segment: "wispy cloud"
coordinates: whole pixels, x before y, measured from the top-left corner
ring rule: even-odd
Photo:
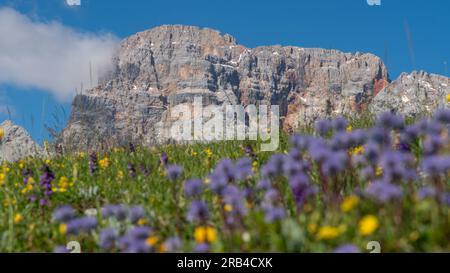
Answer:
[[[80,6],[81,4],[81,0],[66,0],[66,3],[70,6]]]
[[[13,84],[25,87],[34,87],[49,91],[60,99],[69,99],[76,89],[83,83],[85,87],[90,87],[91,80],[95,84],[98,76],[110,67],[112,55],[119,40],[111,34],[104,34],[84,33],[63,25],[58,22],[42,22],[33,20],[11,8],[0,8],[0,84]]]

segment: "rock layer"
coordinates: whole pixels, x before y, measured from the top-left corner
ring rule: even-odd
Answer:
[[[309,124],[318,118],[353,114],[369,108],[374,112],[394,110],[410,115],[424,110],[433,111],[449,92],[448,78],[424,73],[403,74],[398,80],[391,83],[384,63],[376,55],[359,53],[345,53],[335,50],[286,46],[264,46],[250,49],[238,44],[234,38],[228,34],[222,35],[218,31],[188,26],[161,26],[132,36],[124,40],[114,59],[114,67],[110,73],[101,79],[99,86],[75,97],[70,122],[59,139],[65,144],[78,148],[95,148],[102,144],[113,145],[129,141],[141,141],[153,143],[165,140],[161,136],[161,128],[167,125],[171,109],[177,105],[191,103],[194,97],[201,96],[205,104],[217,106],[232,104],[256,104],[279,105],[283,128],[287,131],[293,131],[301,124]]]
[[[4,161],[12,162],[24,158],[24,157],[41,155],[42,151],[41,147],[34,142],[31,137],[25,129],[19,126],[15,125],[10,121],[5,121],[0,124],[0,128],[2,128],[4,132],[4,136],[0,140],[0,163]]]

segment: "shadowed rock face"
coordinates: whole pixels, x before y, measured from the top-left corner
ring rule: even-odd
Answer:
[[[426,104],[432,110],[449,90],[447,78],[427,74],[413,73],[411,81],[405,74],[390,84],[385,64],[375,55],[358,53],[344,53],[336,50],[314,49],[294,47],[266,46],[250,49],[236,43],[231,35],[221,35],[218,31],[188,26],[161,26],[132,36],[124,40],[114,59],[114,69],[101,80],[99,86],[75,97],[70,120],[60,139],[66,145],[72,145],[78,149],[96,147],[100,144],[116,144],[129,141],[142,141],[150,143],[164,141],[160,135],[160,130],[172,121],[167,117],[172,107],[181,104],[190,104],[195,96],[202,96],[204,103],[219,107],[228,104],[254,104],[279,105],[283,128],[287,131],[295,130],[299,125],[309,124],[319,117],[329,117],[342,114],[351,115],[369,107],[373,102],[375,106],[369,108],[375,112],[393,109],[412,115]],[[397,92],[412,100],[418,91],[421,95],[413,104],[405,107]],[[417,91],[406,89],[420,82],[422,86]],[[428,95],[432,88],[439,88],[435,95]]]
[[[4,121],[0,126],[4,131],[4,135],[0,142],[0,163],[3,161],[13,162],[25,157],[30,156],[34,156],[41,155],[43,151],[32,139],[25,129],[19,126],[15,125],[10,121]]]

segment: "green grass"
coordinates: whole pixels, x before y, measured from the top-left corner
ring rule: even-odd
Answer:
[[[60,232],[59,225],[52,220],[52,213],[55,208],[67,204],[72,205],[80,216],[87,209],[94,208],[98,210],[106,204],[142,205],[146,210],[145,221],[154,231],[160,242],[175,235],[183,241],[182,251],[193,251],[195,244],[194,231],[197,226],[186,221],[185,216],[191,200],[183,196],[183,182],[190,178],[200,178],[205,180],[218,161],[224,158],[236,159],[245,156],[243,146],[252,145],[257,155],[254,165],[256,171],[274,153],[288,151],[288,136],[281,135],[279,151],[270,152],[259,152],[259,143],[232,141],[202,144],[163,146],[153,148],[139,147],[133,152],[126,148],[112,149],[108,152],[98,154],[99,160],[109,158],[110,165],[100,169],[92,175],[89,171],[89,155],[85,153],[76,153],[57,156],[48,160],[28,158],[12,164],[4,163],[1,167],[0,174],[0,252],[51,252],[55,247],[74,240],[80,242],[82,252],[101,252],[97,245],[99,232],[104,227],[113,226],[123,231],[130,227],[131,223],[120,223],[97,215],[99,226],[93,233],[74,236],[68,236]],[[264,214],[252,200],[248,201],[249,213],[243,220],[243,226],[231,229],[227,227],[221,214],[221,203],[218,197],[207,189],[201,198],[207,201],[211,212],[210,226],[217,230],[217,237],[212,244],[212,252],[330,252],[340,245],[350,243],[355,244],[363,252],[367,252],[366,245],[371,241],[379,241],[383,252],[433,252],[450,251],[450,210],[431,199],[420,201],[414,196],[422,181],[410,186],[405,186],[406,197],[393,204],[380,205],[363,198],[349,211],[342,211],[340,202],[333,204],[323,202],[321,195],[309,201],[301,211],[296,210],[292,195],[284,178],[275,183],[279,183],[288,216],[284,221],[265,223]],[[65,192],[57,192],[52,196],[50,206],[42,207],[28,200],[30,194],[41,195],[40,183],[41,167],[47,163],[56,176],[52,186],[58,187],[62,177],[66,177],[72,185],[67,186]],[[171,163],[184,167],[183,178],[176,182],[169,182],[159,161],[162,152],[166,152]],[[338,178],[344,185],[343,198],[349,197],[357,186],[363,187],[369,183],[358,178],[355,170],[351,169]],[[380,224],[369,236],[359,233],[359,222],[366,215],[374,215]],[[30,191],[24,193],[22,170],[26,168],[32,169],[35,184]],[[324,231],[328,227],[336,231],[337,235],[327,239],[318,235],[319,230]],[[371,126],[371,120],[353,121],[354,128]],[[241,181],[241,185],[255,186],[259,179],[257,175],[247,181]],[[135,164],[137,171],[136,177],[129,176],[127,164]],[[146,177],[139,169],[142,164],[151,172]],[[320,183],[317,172],[312,174],[314,184]],[[255,198],[261,198],[261,194],[257,194]]]

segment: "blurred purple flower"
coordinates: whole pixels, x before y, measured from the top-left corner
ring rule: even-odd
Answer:
[[[203,191],[204,185],[203,181],[199,179],[191,179],[187,181],[186,180],[184,187],[184,193],[186,197],[193,197],[201,195]]]
[[[115,229],[111,228],[105,228],[100,232],[99,239],[99,245],[102,249],[107,250],[109,250],[115,247],[116,241],[118,238],[118,233]]]
[[[358,247],[352,244],[345,244],[338,247],[334,250],[334,253],[360,253],[360,251]]]
[[[207,204],[205,202],[198,200],[194,200],[191,204],[187,214],[187,219],[191,222],[205,222],[209,217],[209,212]]]
[[[371,184],[366,188],[365,192],[366,196],[375,200],[382,203],[401,198],[403,194],[401,187],[388,183],[381,181],[376,181]]]
[[[166,173],[169,180],[174,181],[178,180],[180,178],[183,171],[182,167],[181,167],[177,165],[168,165],[166,168]]]
[[[315,122],[315,130],[320,136],[324,136],[328,134],[331,131],[332,127],[331,121],[327,119],[320,119]]]
[[[74,219],[75,215],[75,212],[73,208],[69,205],[65,205],[58,208],[53,212],[53,218],[56,222],[60,223],[64,223]]]

